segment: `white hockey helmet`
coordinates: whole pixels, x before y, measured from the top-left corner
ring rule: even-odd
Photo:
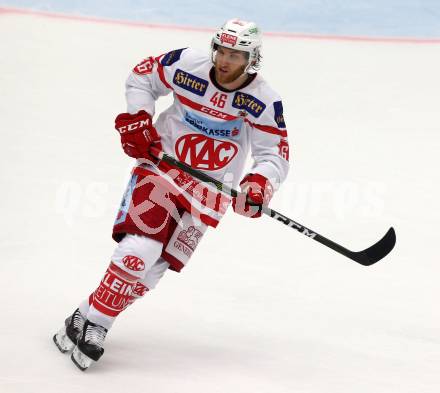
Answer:
[[[216,49],[219,45],[228,48],[248,52],[249,56],[248,63],[245,69],[245,72],[256,72],[260,67],[261,56],[260,52],[262,44],[262,38],[261,31],[254,22],[243,21],[238,19],[228,20],[218,31],[216,31],[211,42],[211,51],[212,61],[214,62]]]

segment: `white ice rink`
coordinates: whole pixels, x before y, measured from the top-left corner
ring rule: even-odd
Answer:
[[[266,37],[262,73],[282,96],[292,149],[292,167],[288,180],[273,200],[272,207],[353,250],[360,250],[375,242],[393,225],[397,233],[397,248],[385,259],[372,267],[364,268],[267,217],[253,221],[229,212],[217,230],[210,230],[183,274],[167,273],[158,288],[121,315],[108,337],[105,356],[84,374],[56,349],[51,338],[66,316],[98,285],[114,247],[110,231],[132,163],[122,152],[113,123],[115,115],[125,110],[124,83],[130,69],[143,57],[190,45],[209,50],[210,33],[133,27],[34,16],[0,14],[0,72],[1,182],[0,391],[59,393],[81,392],[222,393],[434,393],[440,392],[440,262],[439,257],[440,45],[295,39]],[[169,104],[170,97],[158,103],[158,112]]]

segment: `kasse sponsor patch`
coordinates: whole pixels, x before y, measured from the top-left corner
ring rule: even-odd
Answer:
[[[240,130],[243,123],[243,119],[239,119],[230,121],[215,121],[188,111],[186,111],[184,119],[185,123],[193,130],[198,131],[208,136],[214,137],[227,138],[232,138],[237,136],[240,134]]]
[[[241,92],[236,92],[234,96],[232,106],[239,109],[244,110],[255,117],[258,118],[266,108],[265,104],[256,98],[251,95]]]
[[[200,96],[204,96],[206,92],[209,82],[205,80],[184,71],[180,69],[177,69],[174,75],[173,81],[175,85],[193,93]]]

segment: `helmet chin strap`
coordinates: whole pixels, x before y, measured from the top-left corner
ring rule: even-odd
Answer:
[[[249,58],[248,63],[244,70],[244,73],[248,73],[249,69],[253,66],[253,61],[250,59]],[[249,56],[250,58],[250,53]]]

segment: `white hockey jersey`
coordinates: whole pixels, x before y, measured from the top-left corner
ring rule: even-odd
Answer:
[[[146,58],[133,69],[126,83],[126,95],[129,113],[135,113],[143,109],[153,116],[155,112],[155,101],[161,96],[173,93],[174,101],[170,107],[159,115],[155,125],[161,137],[164,152],[220,181],[236,187],[242,177],[246,159],[250,150],[254,163],[249,173],[259,173],[270,180],[275,189],[285,180],[288,171],[289,149],[281,99],[278,95],[259,74],[253,74],[246,83],[238,89],[230,91],[223,88],[216,83],[212,61],[208,55],[190,48],[183,48],[155,57]],[[184,182],[195,182],[186,176],[168,176],[163,168],[138,163],[144,168],[159,174],[171,184],[193,209],[211,219],[203,220],[209,225],[216,226],[228,204],[208,204],[200,192],[193,193],[194,186]],[[212,192],[219,193],[215,188],[211,188]]]

